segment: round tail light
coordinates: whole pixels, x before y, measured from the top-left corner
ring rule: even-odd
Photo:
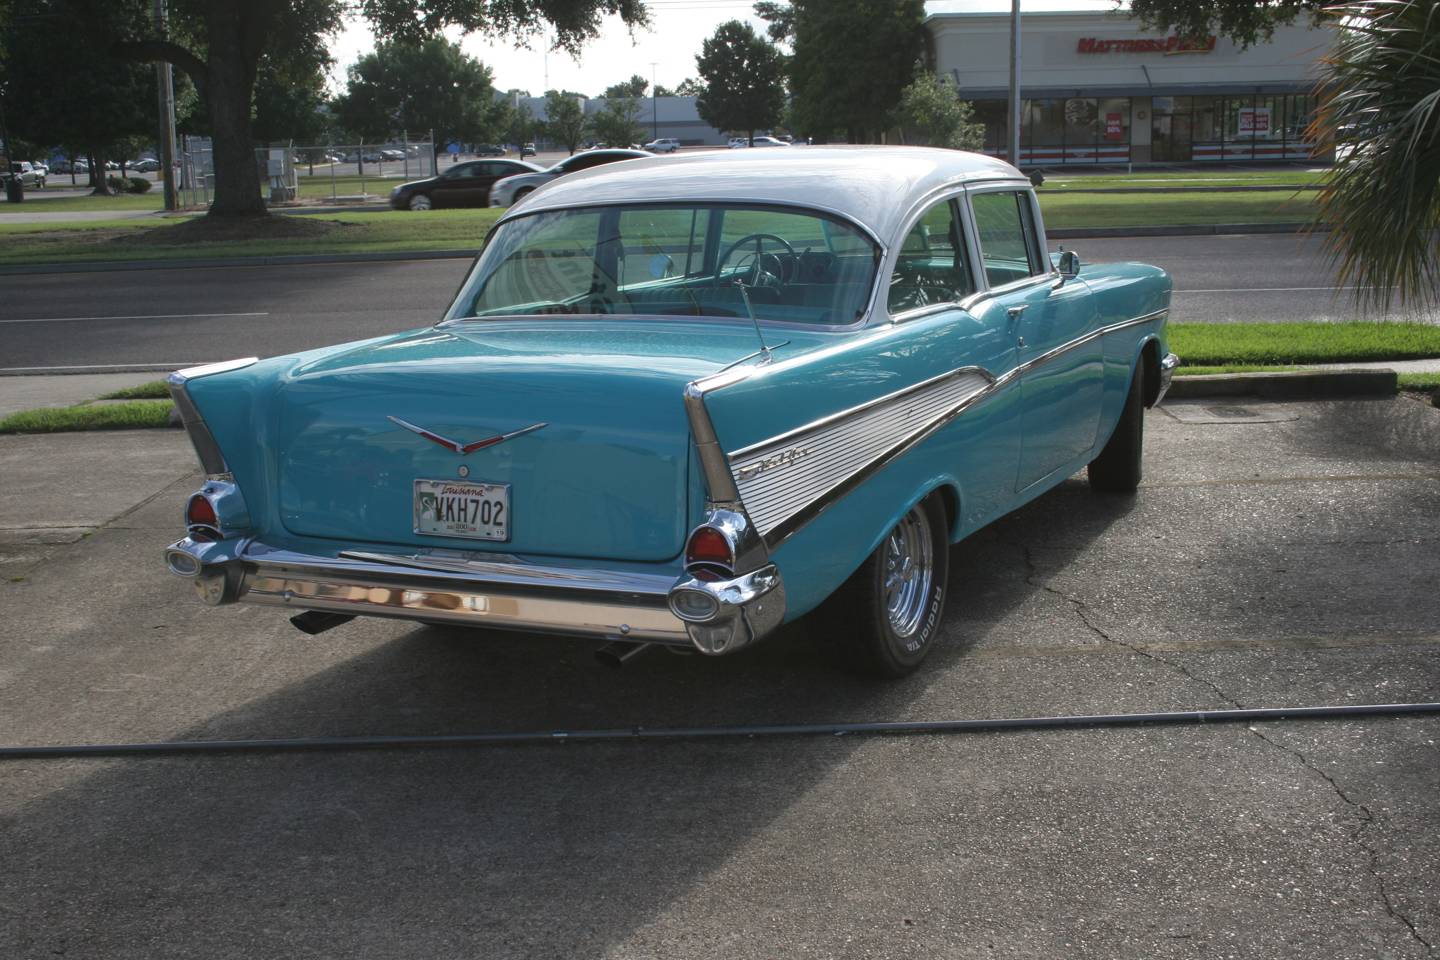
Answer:
[[[219,527],[217,516],[213,506],[207,498],[200,494],[195,494],[189,500],[186,511],[187,525],[199,525],[215,528]]]
[[[721,531],[713,527],[701,526],[692,533],[687,543],[685,557],[687,565],[698,564],[707,564],[720,565],[728,568],[733,566],[734,556],[730,541]]]

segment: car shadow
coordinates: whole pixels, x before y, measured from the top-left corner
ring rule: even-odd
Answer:
[[[758,741],[568,744],[497,748],[11,763],[5,767],[34,796],[0,830],[0,918],[18,956],[362,956],[599,956],[633,940],[675,903],[720,893],[701,886],[839,767],[850,763],[865,740],[827,738],[781,745]],[[178,739],[418,733],[896,718],[915,710],[939,675],[965,669],[968,654],[1002,628],[1008,614],[1041,594],[1026,547],[1043,542],[1052,566],[1083,550],[1132,509],[1132,499],[1096,497],[1074,479],[954,548],[944,643],[920,673],[883,685],[853,677],[838,666],[825,631],[804,621],[747,653],[713,660],[655,652],[617,672],[592,663],[589,645],[551,639],[418,627],[252,702],[195,724]],[[345,629],[297,643],[345,644]],[[125,623],[126,597],[120,596],[114,622]],[[684,955],[685,946],[672,944],[656,954]]]

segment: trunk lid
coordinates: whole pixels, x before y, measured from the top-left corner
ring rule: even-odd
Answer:
[[[691,447],[683,400],[684,386],[755,350],[754,331],[732,325],[567,320],[538,323],[510,321],[458,324],[369,343],[296,367],[279,393],[277,470],[281,521],[293,534],[367,543],[635,561],[664,561],[679,554],[690,525],[691,490],[701,488],[700,476],[691,477]],[[508,485],[508,540],[496,541],[416,533],[416,480]]]

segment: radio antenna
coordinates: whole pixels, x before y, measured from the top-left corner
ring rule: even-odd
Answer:
[[[751,301],[748,294],[747,288],[743,280],[737,278],[734,282],[739,289],[749,317],[754,327],[760,347],[758,364],[768,364],[773,358],[771,349],[765,342],[761,328],[755,315]]]

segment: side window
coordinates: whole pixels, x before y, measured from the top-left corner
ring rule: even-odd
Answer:
[[[659,281],[674,277],[691,277],[701,273],[704,261],[703,247],[712,211],[702,208],[680,209],[650,208],[625,209],[619,215],[618,230],[622,242],[618,281],[623,286]]]
[[[963,230],[955,201],[946,199],[936,204],[924,213],[903,241],[889,288],[888,309],[893,314],[937,303],[956,301],[975,291],[976,285],[970,275]]]
[[[1016,281],[1046,271],[1034,262],[1031,254],[1034,231],[1028,197],[1024,191],[972,193],[971,198],[984,266],[989,284],[993,287]]]

